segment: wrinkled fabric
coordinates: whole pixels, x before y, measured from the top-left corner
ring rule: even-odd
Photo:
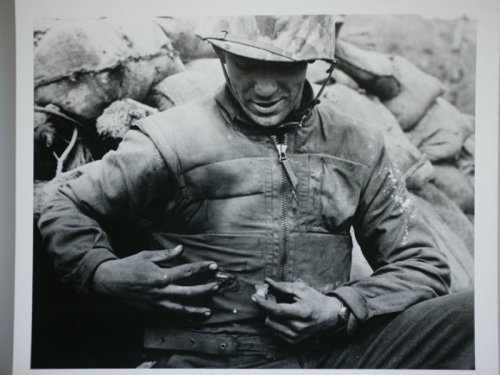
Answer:
[[[272,358],[261,355],[244,355],[236,357],[205,355],[176,352],[171,356],[156,358],[151,363],[151,367],[164,368],[282,368],[389,369],[473,369],[475,360],[474,345],[474,302],[472,290],[468,290],[422,302],[411,307],[400,314],[393,314],[373,319],[366,323],[365,327],[352,337],[340,334],[323,337],[317,340],[321,345],[301,345],[290,353],[282,354]]]
[[[224,87],[215,97],[174,108],[142,120],[137,128],[128,132],[117,150],[106,155],[95,167],[62,187],[56,197],[43,210],[39,225],[47,247],[63,280],[82,293],[88,293],[94,271],[102,262],[120,257],[103,227],[130,223],[146,216],[150,221],[150,242],[143,246],[148,249],[163,249],[182,243],[185,249],[179,261],[215,260],[220,268],[235,275],[239,284],[236,288],[219,293],[211,301],[203,301],[214,313],[204,322],[186,323],[211,332],[250,333],[265,333],[263,315],[250,300],[255,284],[263,281],[265,277],[289,281],[300,279],[325,293],[340,298],[352,311],[349,329],[375,316],[402,311],[419,302],[447,293],[449,285],[449,271],[445,258],[437,248],[398,171],[394,169],[385,149],[382,133],[339,113],[329,105],[318,104],[304,126],[288,133],[288,155],[292,168],[298,179],[297,199],[293,198],[291,187],[279,161],[268,130],[249,123]],[[351,227],[374,273],[369,278],[349,281],[352,245],[349,234]]]

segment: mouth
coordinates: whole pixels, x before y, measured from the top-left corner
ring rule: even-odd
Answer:
[[[264,101],[254,101],[256,100],[251,101],[250,105],[254,110],[256,112],[262,114],[268,114],[273,112],[278,108],[281,103],[283,99],[281,98],[280,98],[276,100]]]

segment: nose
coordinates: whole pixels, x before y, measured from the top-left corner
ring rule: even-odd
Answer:
[[[277,93],[278,89],[278,85],[276,81],[271,77],[259,77],[255,83],[254,90],[257,98],[262,99],[268,99],[273,97]]]

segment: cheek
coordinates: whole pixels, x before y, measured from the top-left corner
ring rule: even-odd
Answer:
[[[304,84],[304,80],[302,79],[298,79],[294,80],[286,80],[282,82],[281,86],[284,91],[292,98],[296,97],[298,94],[302,92]]]

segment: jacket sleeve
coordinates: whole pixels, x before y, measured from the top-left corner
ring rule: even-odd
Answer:
[[[366,179],[353,223],[356,237],[367,260],[375,272],[369,277],[349,283],[337,289],[333,294],[342,300],[351,309],[353,321],[349,322],[351,327],[374,316],[402,311],[414,304],[447,293],[450,285],[449,269],[445,256],[436,247],[433,236],[406,188],[402,175],[392,164],[383,145],[383,140],[380,140],[378,156]]]
[[[130,130],[126,134],[118,149],[109,153],[91,169],[84,172],[81,176],[64,184],[42,210],[39,225],[43,240],[43,246],[49,251],[57,272],[62,276],[62,281],[69,284],[78,292],[83,293],[88,292],[89,283],[97,267],[104,261],[116,258],[107,235],[102,227],[108,224],[132,223],[138,220],[155,200],[166,186],[169,173],[164,160],[150,138],[138,130]]]

